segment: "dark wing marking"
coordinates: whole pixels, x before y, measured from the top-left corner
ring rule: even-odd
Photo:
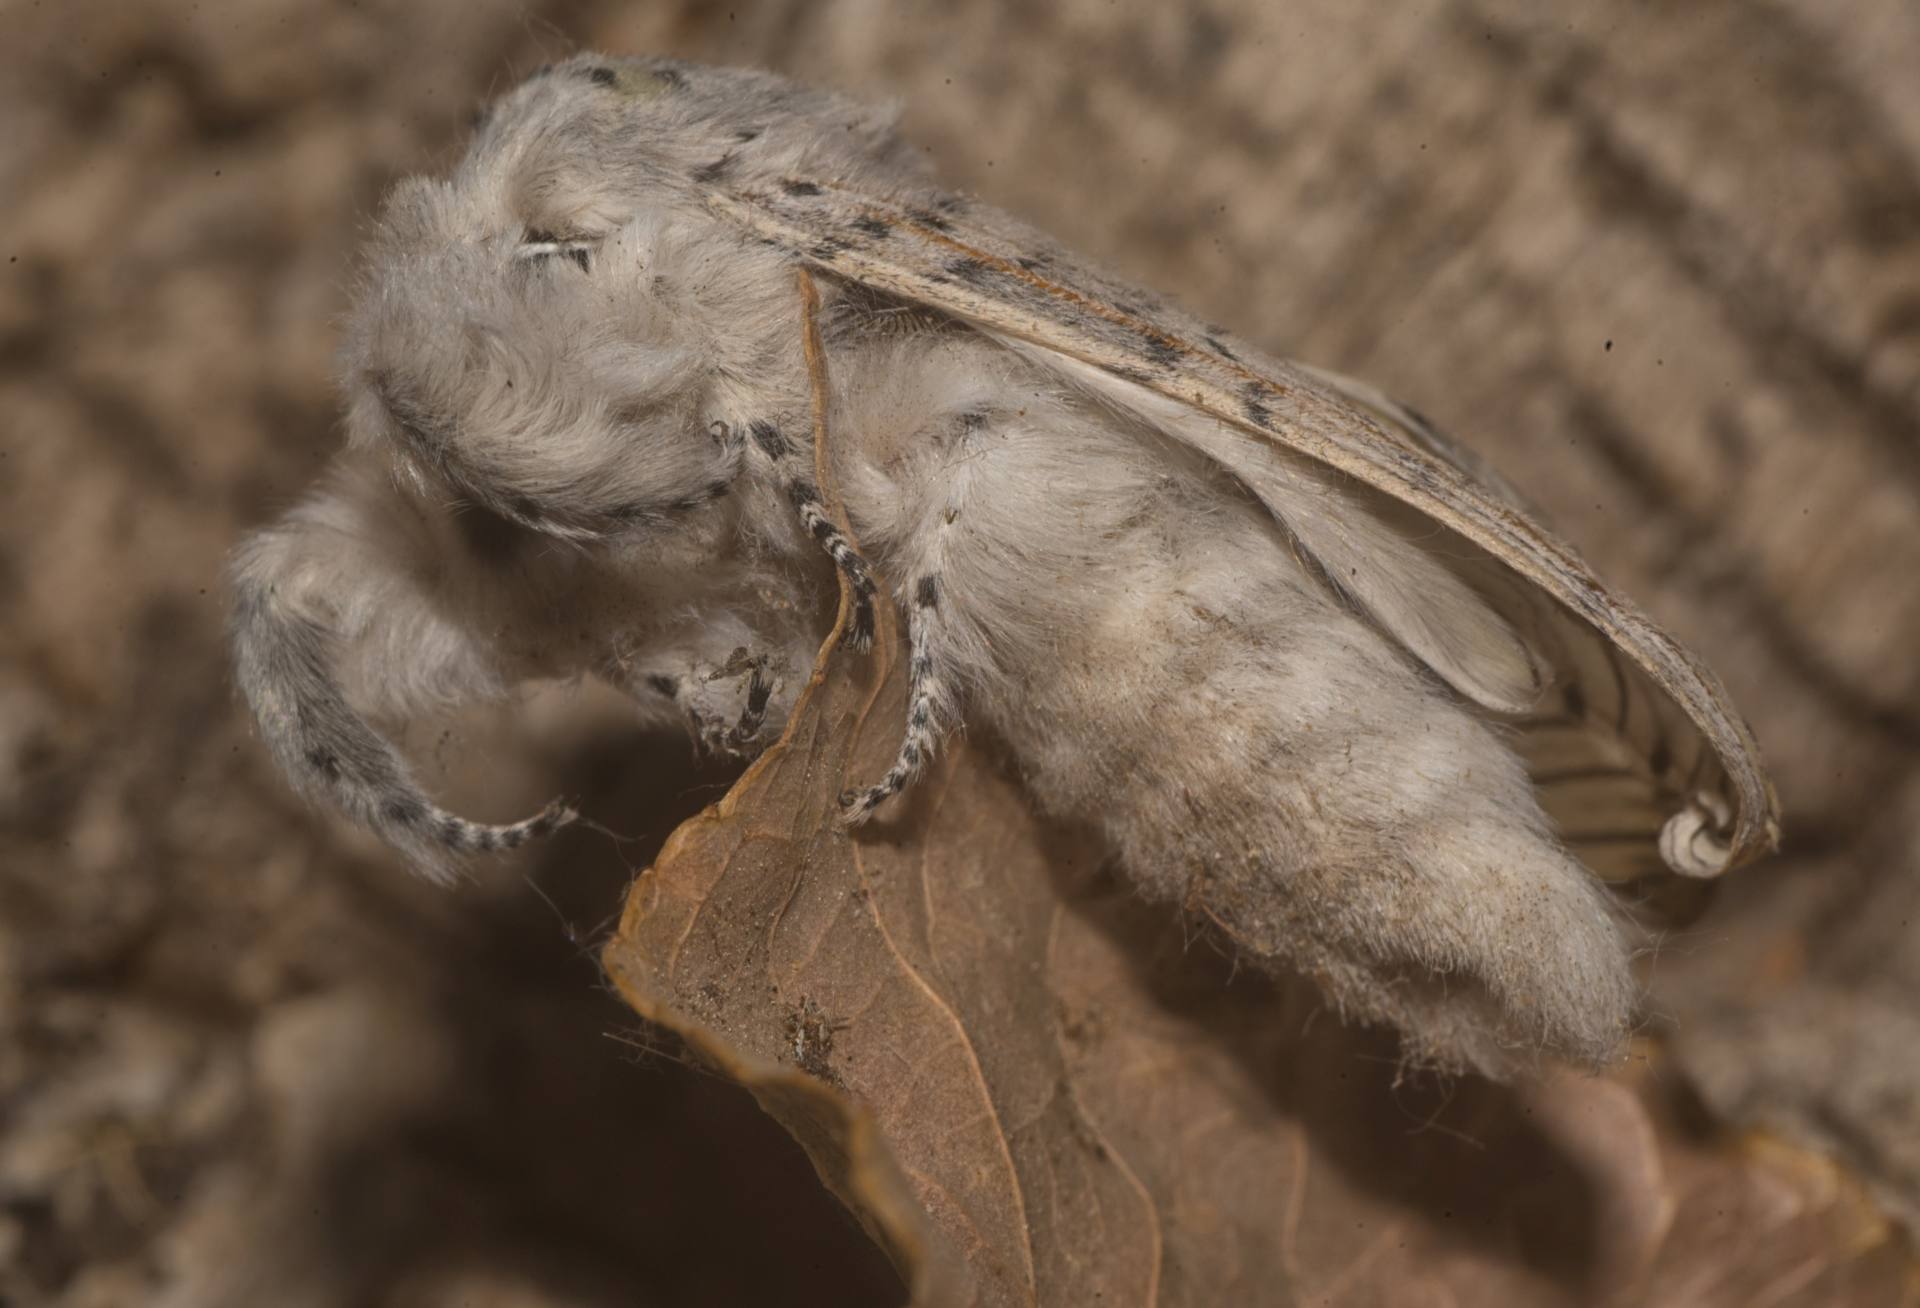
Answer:
[[[920,194],[897,202],[855,191],[824,178],[807,178],[769,190],[700,189],[699,196],[712,211],[837,276],[939,309],[1002,336],[1029,342],[1213,416],[1234,445],[1204,451],[1232,466],[1257,466],[1281,449],[1310,457],[1422,513],[1471,542],[1558,603],[1601,643],[1625,653],[1645,691],[1671,703],[1674,721],[1705,741],[1715,766],[1698,769],[1697,787],[1656,833],[1667,866],[1688,875],[1712,876],[1778,844],[1777,803],[1752,735],[1711,672],[1628,601],[1607,589],[1577,555],[1504,493],[1487,488],[1468,461],[1421,431],[1425,423],[1401,421],[1313,370],[1266,357],[1236,340],[1221,348],[1222,334],[1085,265],[1044,236],[977,203],[960,214]],[[1571,625],[1543,617],[1549,630]],[[1669,741],[1669,754],[1690,753]]]
[[[1531,769],[1543,808],[1557,824],[1562,840],[1605,880],[1621,885],[1642,882],[1665,870],[1659,843],[1670,816],[1703,789],[1703,778],[1720,767],[1707,741],[1677,701],[1663,694],[1600,628],[1574,619],[1566,608],[1521,591],[1495,606],[1557,670],[1556,691],[1546,702],[1517,717],[1516,747]],[[1314,369],[1314,375],[1408,439],[1426,448],[1523,513],[1528,510],[1520,495],[1474,454],[1422,415],[1363,382]]]

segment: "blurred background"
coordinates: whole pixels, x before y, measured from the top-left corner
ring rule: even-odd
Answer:
[[[1783,1133],[1836,1157],[1900,1221],[1920,1216],[1920,183],[1920,11],[1905,0],[1536,5],[1517,0],[974,3],[370,0],[0,3],[0,1029],[0,1304],[484,1305],[897,1303],[898,1283],[791,1144],[738,1090],[696,1070],[606,994],[591,954],[634,870],[729,778],[692,769],[685,740],[643,738],[595,691],[415,732],[407,747],[440,789],[492,814],[569,791],[631,842],[579,831],[450,895],[418,886],[382,849],[291,797],[248,732],[224,657],[222,559],[240,534],[291,505],[339,441],[330,369],[357,244],[385,186],[457,159],[473,110],[525,72],[582,47],[754,64],[905,105],[904,127],[949,179],[1274,350],[1375,380],[1485,452],[1605,574],[1714,665],[1754,724],[1787,807],[1782,855],[1733,877],[1710,911],[1651,959],[1654,1022],[1715,1121]]]

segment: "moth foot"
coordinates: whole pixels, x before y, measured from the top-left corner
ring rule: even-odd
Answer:
[[[646,685],[677,704],[691,740],[696,761],[749,758],[758,753],[765,736],[772,697],[777,687],[769,655],[754,655],[740,646],[722,664],[697,663],[686,672],[675,674],[655,673],[646,678]]]
[[[768,673],[768,658],[764,654],[752,658],[748,663],[745,702],[738,716],[726,733],[724,748],[731,754],[746,754],[759,740],[765,726],[767,706],[773,690],[773,683]],[[710,680],[726,674],[728,668],[710,675]],[[735,652],[735,660],[743,658],[747,652],[743,649]],[[734,665],[731,659],[728,669]]]
[[[869,652],[874,645],[876,621],[873,601],[870,594],[856,592],[850,620],[842,641],[843,647],[853,652],[863,654]]]
[[[747,758],[755,754],[765,727],[768,705],[774,688],[767,655],[752,655],[745,647],[736,648],[725,663],[683,681],[678,697],[685,711],[697,758]],[[712,704],[717,697],[724,702],[738,698],[738,712],[722,711]]]
[[[837,816],[839,825],[848,830],[864,826],[887,801],[906,789],[908,783],[902,778],[890,776],[878,784],[863,788],[852,788],[842,791],[838,797],[839,812]]]

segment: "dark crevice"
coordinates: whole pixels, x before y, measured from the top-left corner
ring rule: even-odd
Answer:
[[[1583,180],[1599,212],[1647,231],[1684,276],[1720,307],[1722,321],[1756,358],[1756,374],[1814,382],[1859,420],[1833,424],[1837,432],[1858,434],[1916,485],[1920,485],[1920,442],[1913,439],[1917,416],[1907,396],[1881,385],[1869,368],[1870,353],[1844,343],[1807,314],[1795,287],[1784,283],[1723,219],[1661,173],[1613,130],[1609,115],[1619,108],[1600,101],[1590,84],[1599,78],[1601,55],[1579,48],[1550,57],[1529,48],[1525,36],[1491,23],[1478,13],[1461,19],[1472,33],[1474,47],[1490,52],[1513,79],[1528,81],[1541,108],[1568,121],[1578,135]],[[1877,152],[1890,156],[1876,167],[1848,167],[1847,178],[1872,177],[1851,233],[1869,248],[1883,247],[1897,228],[1903,240],[1920,235],[1920,190],[1898,165],[1892,147],[1882,143]],[[1864,141],[1886,136],[1877,115],[1834,79],[1801,70],[1794,80],[1812,118],[1819,102],[1830,107],[1818,117],[1847,124],[1834,146],[1856,157],[1870,150]],[[1756,76],[1777,77],[1783,67],[1805,63],[1803,59],[1771,61]],[[1755,6],[1748,22],[1763,16],[1776,23],[1780,17]],[[1907,213],[1907,222],[1889,224],[1888,213]]]
[[[1859,685],[1810,640],[1784,600],[1743,563],[1729,562],[1700,574],[1694,589],[1739,612],[1741,625],[1758,635],[1775,659],[1835,715],[1913,748],[1920,748],[1920,711],[1903,701],[1881,699]],[[1573,387],[1557,372],[1548,381],[1570,389],[1569,424],[1587,449],[1640,501],[1637,512],[1670,528],[1671,537],[1662,553],[1674,559],[1693,559],[1716,552],[1718,527],[1686,506],[1665,478],[1640,451],[1627,428],[1593,394]]]

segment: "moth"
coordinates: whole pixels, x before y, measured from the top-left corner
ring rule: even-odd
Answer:
[[[267,745],[298,789],[336,805],[440,880],[468,853],[516,847],[573,819],[564,805],[507,825],[476,822],[440,808],[375,723],[510,693],[529,678],[595,675],[628,692],[643,720],[684,724],[705,749],[750,756],[780,732],[846,582],[855,601],[848,643],[869,642],[875,604],[904,611],[911,683],[895,765],[842,797],[850,825],[889,820],[948,732],[963,725],[994,745],[1040,811],[1099,830],[1130,882],[1154,899],[1204,903],[1254,962],[1311,976],[1341,1013],[1397,1025],[1413,1058],[1499,1070],[1544,1052],[1593,1065],[1616,1055],[1635,1018],[1636,905],[1744,862],[1777,841],[1776,804],[1748,730],[1709,671],[1591,573],[1495,475],[1413,410],[1349,378],[1276,359],[1079,260],[1038,231],[936,182],[881,111],[760,72],[584,54],[541,71],[491,107],[451,176],[400,182],[373,232],[344,349],[347,444],[320,488],[238,550],[233,569],[236,672]],[[851,539],[822,501],[816,453],[840,490]],[[814,401],[832,438],[815,451]]]

